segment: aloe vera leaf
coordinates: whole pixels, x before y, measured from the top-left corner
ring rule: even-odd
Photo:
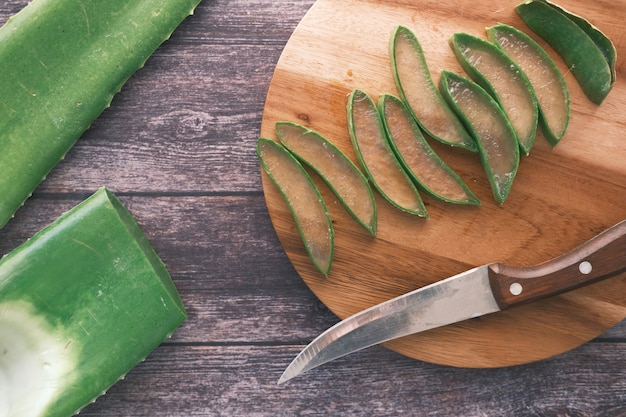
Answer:
[[[585,94],[592,102],[599,105],[606,99],[616,80],[616,49],[609,38],[583,18],[567,11],[562,8],[544,0],[529,0],[516,6],[516,11],[529,28],[543,39],[558,53],[569,68]]]
[[[499,204],[503,204],[508,197],[519,166],[520,152],[513,128],[499,105],[486,90],[476,83],[469,79],[447,71],[443,71],[440,81],[440,87],[442,94],[455,110],[461,119],[465,121],[466,126],[477,142],[481,161],[491,187],[494,199]]]
[[[10,19],[0,30],[0,140],[0,227],[5,224],[55,165],[59,162],[80,136],[110,103],[125,82],[192,11],[200,0],[117,0],[95,1],[65,0],[35,0]]]
[[[427,142],[403,101],[393,95],[385,94],[379,98],[378,105],[391,146],[408,174],[421,189],[432,196],[446,202],[457,204],[479,205],[480,201],[458,175],[441,159]]]
[[[400,97],[407,103],[409,109],[419,124],[429,136],[441,142],[476,152],[477,150],[475,143],[462,124],[443,98],[432,79],[424,53],[418,39],[411,30],[403,26],[398,26],[391,37],[390,52],[392,72]]]
[[[305,164],[317,172],[335,194],[348,213],[372,235],[376,235],[376,206],[374,196],[367,179],[352,161],[343,152],[327,139],[317,132],[299,124],[290,122],[277,122],[276,127],[276,134],[280,142],[294,155]]]
[[[282,145],[272,140],[260,137],[257,142],[257,154],[263,169],[277,188],[285,200],[294,220],[308,255],[316,269],[325,276],[329,275],[334,253],[334,228],[326,205],[316,185],[299,161]]]
[[[538,107],[536,98],[531,84],[524,72],[499,48],[492,43],[466,33],[455,33],[450,40],[450,45],[460,64],[470,77],[492,95],[502,108],[514,129],[521,149],[525,156],[529,154],[534,143],[538,121]]]
[[[609,66],[611,73],[611,80],[613,84],[616,80],[616,67],[617,52],[614,44],[605,34],[583,17],[575,14],[553,3],[546,0],[539,0],[565,15],[567,17],[583,30],[592,40],[600,50],[604,56]]]
[[[6,379],[0,386],[0,414],[9,416],[50,417],[66,417],[74,414],[101,395],[154,349],[184,321],[186,314],[183,304],[167,270],[130,214],[109,190],[100,189],[92,196],[62,216],[0,261],[0,376]]]
[[[388,202],[402,211],[422,217],[428,217],[428,213],[417,189],[395,155],[387,137],[381,116],[376,105],[368,94],[361,90],[355,89],[349,95],[347,107],[348,130],[353,147],[360,163],[373,185]]]
[[[538,104],[539,114],[539,124],[545,137],[552,146],[556,146],[566,132],[570,116],[570,103],[569,92],[563,76],[552,59],[544,49],[530,37],[523,32],[511,26],[503,24],[499,24],[487,28],[487,36],[495,44],[501,48],[524,71],[533,87]]]

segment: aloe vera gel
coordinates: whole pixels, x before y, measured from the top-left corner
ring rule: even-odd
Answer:
[[[187,316],[182,301],[167,271],[130,214],[108,190],[102,189],[0,260],[0,417],[66,417],[72,415],[97,398],[141,361],[179,326]]]

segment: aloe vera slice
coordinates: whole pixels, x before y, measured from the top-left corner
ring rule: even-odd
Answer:
[[[294,155],[301,161],[318,173],[334,193],[350,215],[372,235],[376,235],[376,208],[374,196],[367,179],[357,167],[342,151],[320,134],[299,124],[290,122],[277,122],[276,127],[276,134],[281,143]]]
[[[475,152],[477,151],[476,145],[460,121],[443,98],[432,79],[422,48],[415,34],[409,29],[403,26],[398,26],[392,36],[390,46],[391,63],[393,76],[400,96],[407,104],[414,117],[427,134],[440,142],[459,147]]]
[[[257,153],[263,169],[277,188],[285,200],[294,219],[308,255],[314,265],[323,275],[327,276],[330,270],[334,251],[334,230],[328,210],[318,189],[302,165],[288,150],[278,143],[272,140],[260,137],[257,142]]]
[[[524,72],[500,49],[490,42],[465,33],[456,33],[450,40],[450,45],[461,65],[470,77],[492,95],[502,108],[514,129],[523,154],[528,155],[534,143],[538,121],[538,107],[536,98],[531,84]]]
[[[0,383],[0,416],[65,417],[76,414],[81,408],[92,402],[142,360],[178,327],[186,317],[184,307],[169,274],[130,214],[109,190],[102,189],[62,216],[0,261]]]
[[[408,174],[419,187],[430,195],[446,202],[460,204],[479,205],[480,201],[458,175],[441,159],[427,142],[403,101],[394,96],[386,94],[379,98],[378,105],[391,146]]]
[[[494,199],[499,204],[503,204],[509,195],[519,165],[520,151],[513,128],[498,104],[481,86],[469,79],[447,71],[443,71],[440,82],[442,94],[456,111],[460,118],[465,121],[467,129],[472,133],[478,144],[481,161],[491,187]]]
[[[192,11],[200,0],[111,0],[91,1],[69,0],[38,0],[32,2],[0,28],[0,162],[0,227],[4,225],[89,126],[110,103],[113,96],[136,70],[140,68],[152,53]]]
[[[605,100],[616,80],[616,50],[610,39],[585,19],[545,0],[529,0],[516,6],[516,11],[529,28],[546,41],[561,57],[569,68],[587,97],[594,103],[599,105]]]
[[[556,146],[566,132],[570,116],[570,105],[569,92],[563,76],[552,59],[542,47],[530,37],[521,31],[511,26],[503,24],[498,24],[486,29],[488,38],[502,49],[524,71],[533,87],[538,104],[539,114],[539,124],[545,137],[552,146]]]
[[[381,116],[376,105],[368,94],[361,90],[355,89],[350,93],[347,106],[348,129],[352,144],[358,159],[373,185],[388,202],[402,211],[422,217],[428,217],[427,211],[416,187],[402,167],[395,155],[387,137]]]

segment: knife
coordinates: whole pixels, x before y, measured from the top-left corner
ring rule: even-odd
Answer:
[[[334,325],[311,342],[291,363],[279,379],[279,385],[302,373],[338,358],[365,348],[400,337],[489,314],[575,289],[626,272],[626,220],[623,220],[567,253],[554,259],[535,266],[525,267],[510,266],[496,262],[477,267],[366,309]]]

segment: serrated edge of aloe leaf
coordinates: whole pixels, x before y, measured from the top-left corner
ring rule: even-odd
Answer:
[[[478,139],[478,134],[470,121],[451,96],[448,87],[448,79],[453,78],[460,82],[466,83],[476,89],[479,94],[484,95],[485,98],[501,116],[504,122],[508,127],[514,138],[516,138],[515,133],[508,119],[494,98],[483,88],[477,83],[468,78],[462,76],[449,71],[443,70],[440,81],[440,88],[445,99],[448,100],[452,108],[456,111],[460,118],[465,123],[468,130],[476,139],[477,144],[479,148],[479,154],[484,170],[487,171],[487,179],[490,185],[494,199],[498,205],[503,204],[509,195],[520,164],[520,150],[519,146],[513,147],[516,155],[515,160],[515,168],[507,184],[502,193],[497,193],[495,189],[499,189],[494,180],[495,176],[491,168],[491,164],[489,164],[485,157],[485,152],[482,145],[482,141]]]
[[[473,140],[461,122],[441,95],[434,82],[420,43],[415,33],[405,26],[400,25],[395,28],[392,34],[389,47],[390,61],[393,78],[400,97],[402,98],[410,112],[420,127],[430,136],[438,141],[451,146],[461,148],[473,152],[477,152],[477,147]],[[464,134],[463,142],[452,142],[433,133],[416,114],[407,98],[403,84],[398,73],[396,55],[396,45],[399,34],[406,36],[413,45],[422,66],[421,70],[426,74],[427,82],[427,86],[434,98],[449,117],[449,122],[454,124],[459,132]]]
[[[495,31],[506,32],[512,34],[534,49],[538,56],[552,71],[564,94],[566,102],[567,113],[565,122],[563,126],[563,130],[559,136],[555,134],[545,118],[544,111],[537,95],[537,89],[535,89],[535,94],[539,111],[539,125],[546,139],[552,147],[556,146],[565,134],[569,125],[571,109],[571,105],[569,91],[563,75],[550,55],[537,42],[524,32],[510,25],[500,23],[486,28],[487,35],[490,41],[507,53],[495,36]],[[513,57],[509,57],[514,61]]]
[[[528,0],[515,6],[516,12],[528,27],[551,46],[563,60],[568,67],[587,98],[596,105],[600,105],[606,98],[612,89],[615,82],[615,68],[607,58],[605,52],[579,23],[550,3],[543,0]],[[563,40],[563,30],[554,33],[550,28],[554,26],[554,21],[551,25],[537,24],[533,21],[538,12],[547,13],[553,13],[552,19],[562,19],[561,26],[566,23],[569,25],[568,29],[567,40]],[[577,43],[573,49],[567,45],[573,37],[578,37],[581,42]],[[581,50],[585,50],[585,58],[580,55]],[[606,75],[609,79],[597,75],[602,73]]]
[[[5,64],[0,71],[0,110],[2,122],[0,163],[3,167],[0,179],[0,228],[5,225],[88,128],[110,104],[112,99],[125,83],[188,16],[192,14],[200,0],[164,1],[125,1],[125,8],[104,9],[99,6],[113,4],[110,0],[85,2],[56,0],[58,1],[31,1],[0,27],[0,60]],[[75,21],[76,13],[82,13],[87,21]],[[46,51],[53,62],[40,55]]]
[[[617,51],[612,41],[598,28],[585,18],[570,11],[552,2],[545,0],[536,0],[543,2],[562,13],[578,26],[587,34],[600,50],[607,62],[611,71],[612,83],[616,82],[616,65]]]
[[[457,43],[460,38],[464,38],[483,45],[505,62],[519,74],[519,78],[526,88],[534,105],[534,112],[533,116],[534,120],[530,136],[521,140],[516,129],[514,129],[519,146],[525,155],[529,155],[535,140],[539,117],[538,103],[532,85],[522,69],[507,55],[498,47],[494,44],[486,40],[467,33],[456,33],[450,38],[449,43],[458,61],[469,76],[495,99],[508,117],[507,110],[503,107],[501,98],[500,97],[501,91],[497,91],[487,77],[472,64],[471,64]]]
[[[390,94],[384,94],[379,97],[378,106],[382,119],[388,141],[407,174],[411,177],[418,187],[431,196],[442,201],[453,204],[466,205],[480,205],[480,201],[477,196],[473,193],[462,179],[452,168],[445,163],[428,143],[421,133],[415,120],[411,115],[407,105],[403,100]],[[464,200],[457,200],[449,198],[437,193],[427,186],[413,170],[409,167],[397,146],[392,135],[385,114],[385,103],[389,100],[396,101],[406,115],[409,122],[415,127],[413,130],[417,137],[414,139],[421,142],[428,152],[424,157],[433,159],[445,173],[455,181],[465,192],[468,198]]]
[[[379,192],[381,196],[393,206],[402,211],[419,217],[428,218],[429,214],[417,189],[412,180],[404,170],[400,162],[395,155],[388,142],[380,113],[376,105],[369,94],[359,89],[355,89],[348,95],[347,111],[348,130],[352,145],[360,164],[377,191]],[[361,94],[371,104],[372,112],[376,115],[378,127],[382,136],[389,153],[406,179],[407,183],[413,190],[420,207],[416,210],[408,209],[400,205],[392,199],[382,190],[373,176],[364,159],[354,130],[353,115],[353,105],[354,99],[357,94]]]
[[[292,216],[309,258],[316,269],[325,276],[328,276],[334,256],[334,229],[330,215],[327,206],[322,197],[320,191],[304,168],[297,159],[289,151],[276,141],[265,138],[258,138],[256,146],[256,152],[262,168],[279,191],[285,201]],[[284,191],[279,181],[277,181],[271,173],[264,160],[260,148],[261,143],[269,143],[285,155],[285,157],[295,165],[299,170],[316,195],[326,217],[330,242],[330,250],[328,264],[326,268],[322,268],[313,255],[310,246],[307,244],[301,223],[292,206],[292,202]]]
[[[336,146],[320,133],[298,123],[286,121],[280,121],[275,124],[276,136],[283,146],[297,158],[317,173],[324,181],[337,197],[343,206],[353,219],[374,236],[376,235],[377,222],[375,198],[368,181],[366,177],[351,159]],[[372,205],[373,213],[371,222],[369,223],[358,217],[336,188],[335,184],[326,177],[319,169],[316,164],[303,157],[286,143],[284,141],[279,129],[280,125],[288,125],[300,129],[303,135],[311,135],[323,143],[329,148],[333,150],[334,156],[342,158],[364,185],[368,193],[370,201]]]

